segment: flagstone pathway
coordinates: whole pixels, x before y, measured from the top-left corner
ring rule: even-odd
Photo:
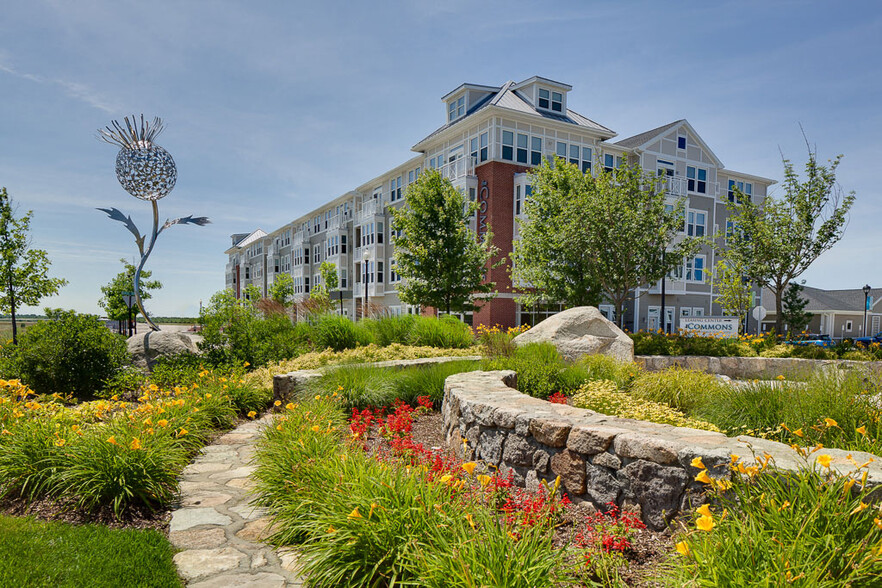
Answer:
[[[252,499],[250,474],[256,469],[249,463],[255,452],[254,444],[262,429],[271,422],[272,415],[268,414],[261,419],[245,423],[204,448],[192,463],[184,469],[180,484],[182,498],[180,507],[172,512],[169,538],[174,546],[182,550],[173,557],[179,573],[190,588],[301,588],[307,585],[297,572],[297,555],[291,551],[277,550],[259,541],[268,535],[269,518],[264,511],[249,504]]]

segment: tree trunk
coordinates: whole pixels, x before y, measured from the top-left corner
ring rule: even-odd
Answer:
[[[776,284],[775,296],[776,312],[776,323],[775,327],[777,336],[780,337],[783,335],[783,305],[782,300],[784,287],[780,284]]]
[[[16,316],[15,312],[16,304],[14,296],[13,277],[13,269],[9,267],[8,278],[9,276],[8,287],[8,291],[11,313],[13,344],[17,344],[17,333]]]
[[[615,300],[615,308],[616,324],[620,329],[624,330],[624,319],[623,312],[624,300]]]

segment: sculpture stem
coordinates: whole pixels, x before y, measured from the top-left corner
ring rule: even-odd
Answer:
[[[136,270],[134,278],[134,290],[137,306],[139,310],[152,330],[157,331],[161,330],[148,316],[143,306],[140,293],[140,275],[146,261],[153,249],[158,235],[158,231],[159,217],[157,200],[151,201],[153,210],[153,229],[149,246],[147,250],[142,256],[140,263]]]

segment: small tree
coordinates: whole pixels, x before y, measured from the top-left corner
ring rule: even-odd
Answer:
[[[109,319],[117,321],[123,321],[128,319],[130,310],[123,298],[123,292],[134,292],[134,282],[135,266],[121,257],[120,261],[124,267],[123,271],[117,274],[111,282],[101,287],[102,297],[98,304],[105,312]],[[140,284],[140,294],[143,301],[152,298],[151,291],[163,288],[159,280],[148,280],[153,273],[142,269]],[[131,317],[136,319],[140,311],[134,304],[131,309]]]
[[[480,306],[474,295],[492,293],[495,284],[483,282],[490,258],[498,253],[498,249],[492,246],[492,234],[489,227],[480,242],[469,228],[470,217],[477,211],[477,203],[467,203],[463,195],[436,170],[424,170],[408,189],[405,198],[405,206],[393,210],[392,230],[401,232],[401,237],[394,237],[396,268],[404,280],[398,289],[399,298],[406,303],[443,309],[448,313],[470,311]]]
[[[737,261],[722,259],[717,264],[717,273],[715,284],[719,294],[717,300],[725,314],[739,317],[739,330],[743,332],[753,299],[750,283],[746,277],[743,265]]]
[[[802,296],[803,286],[796,282],[790,282],[784,293],[782,302],[783,312],[783,321],[788,327],[791,338],[794,333],[802,332],[808,325],[812,318],[812,314],[804,311],[809,301]]]
[[[844,194],[836,182],[836,170],[843,156],[838,156],[827,166],[818,163],[816,151],[809,147],[803,182],[789,160],[783,159],[785,179],[783,183],[784,194],[780,200],[769,196],[760,204],[756,204],[747,196],[738,192],[735,202],[729,204],[732,220],[736,228],[727,240],[728,251],[727,256],[742,263],[750,277],[761,286],[767,287],[775,294],[776,316],[775,332],[781,333],[784,321],[783,300],[785,288],[800,275],[823,253],[832,247],[843,235],[847,222],[847,214],[856,199],[853,192]]]
[[[285,273],[281,273],[274,277],[273,283],[269,290],[269,297],[276,302],[286,307],[294,295],[294,284],[293,279],[290,274]]]
[[[19,219],[15,217],[13,204],[5,188],[0,188],[0,290],[0,310],[10,312],[12,321],[13,342],[17,343],[16,309],[22,305],[37,305],[42,298],[56,294],[59,288],[68,283],[65,279],[47,277],[50,264],[47,251],[30,247],[29,233],[32,210]]]
[[[683,226],[682,201],[676,206],[667,206],[662,178],[644,173],[639,166],[624,163],[614,171],[599,170],[595,176],[581,173],[576,166],[556,158],[553,165],[546,162],[532,172],[532,196],[525,202],[526,221],[520,224],[521,236],[514,253],[514,278],[534,288],[540,296],[572,306],[587,304],[596,305],[604,296],[614,304],[619,325],[623,325],[624,303],[637,287],[655,283],[677,266],[698,247],[698,240],[689,237],[674,243],[674,237]]]

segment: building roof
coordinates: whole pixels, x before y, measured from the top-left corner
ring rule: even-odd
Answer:
[[[575,125],[597,133],[607,139],[617,135],[614,131],[580,114],[568,109],[565,114],[552,113],[537,109],[528,101],[520,91],[513,89],[517,85],[514,81],[509,81],[499,88],[486,87],[496,91],[490,93],[472,106],[463,116],[440,127],[425,137],[411,148],[415,151],[421,151],[420,146],[430,139],[467,119],[476,113],[492,106],[532,115],[540,116],[547,119]]]
[[[615,144],[629,149],[639,147],[643,145],[659,135],[677,126],[683,122],[685,122],[685,119],[681,119],[670,123],[621,140],[614,143]]]
[[[226,255],[233,252],[237,249],[240,249],[247,246],[260,239],[267,236],[267,233],[260,229],[256,229],[246,237],[234,245],[225,252]]]
[[[825,290],[804,285],[802,295],[809,301],[805,309],[808,312],[819,312],[832,311],[862,313],[864,309],[865,297],[862,288],[834,290]],[[882,288],[871,288],[869,295],[873,301],[870,311],[875,312],[882,310]],[[770,314],[775,312],[773,295],[768,296],[764,295],[763,302]]]

